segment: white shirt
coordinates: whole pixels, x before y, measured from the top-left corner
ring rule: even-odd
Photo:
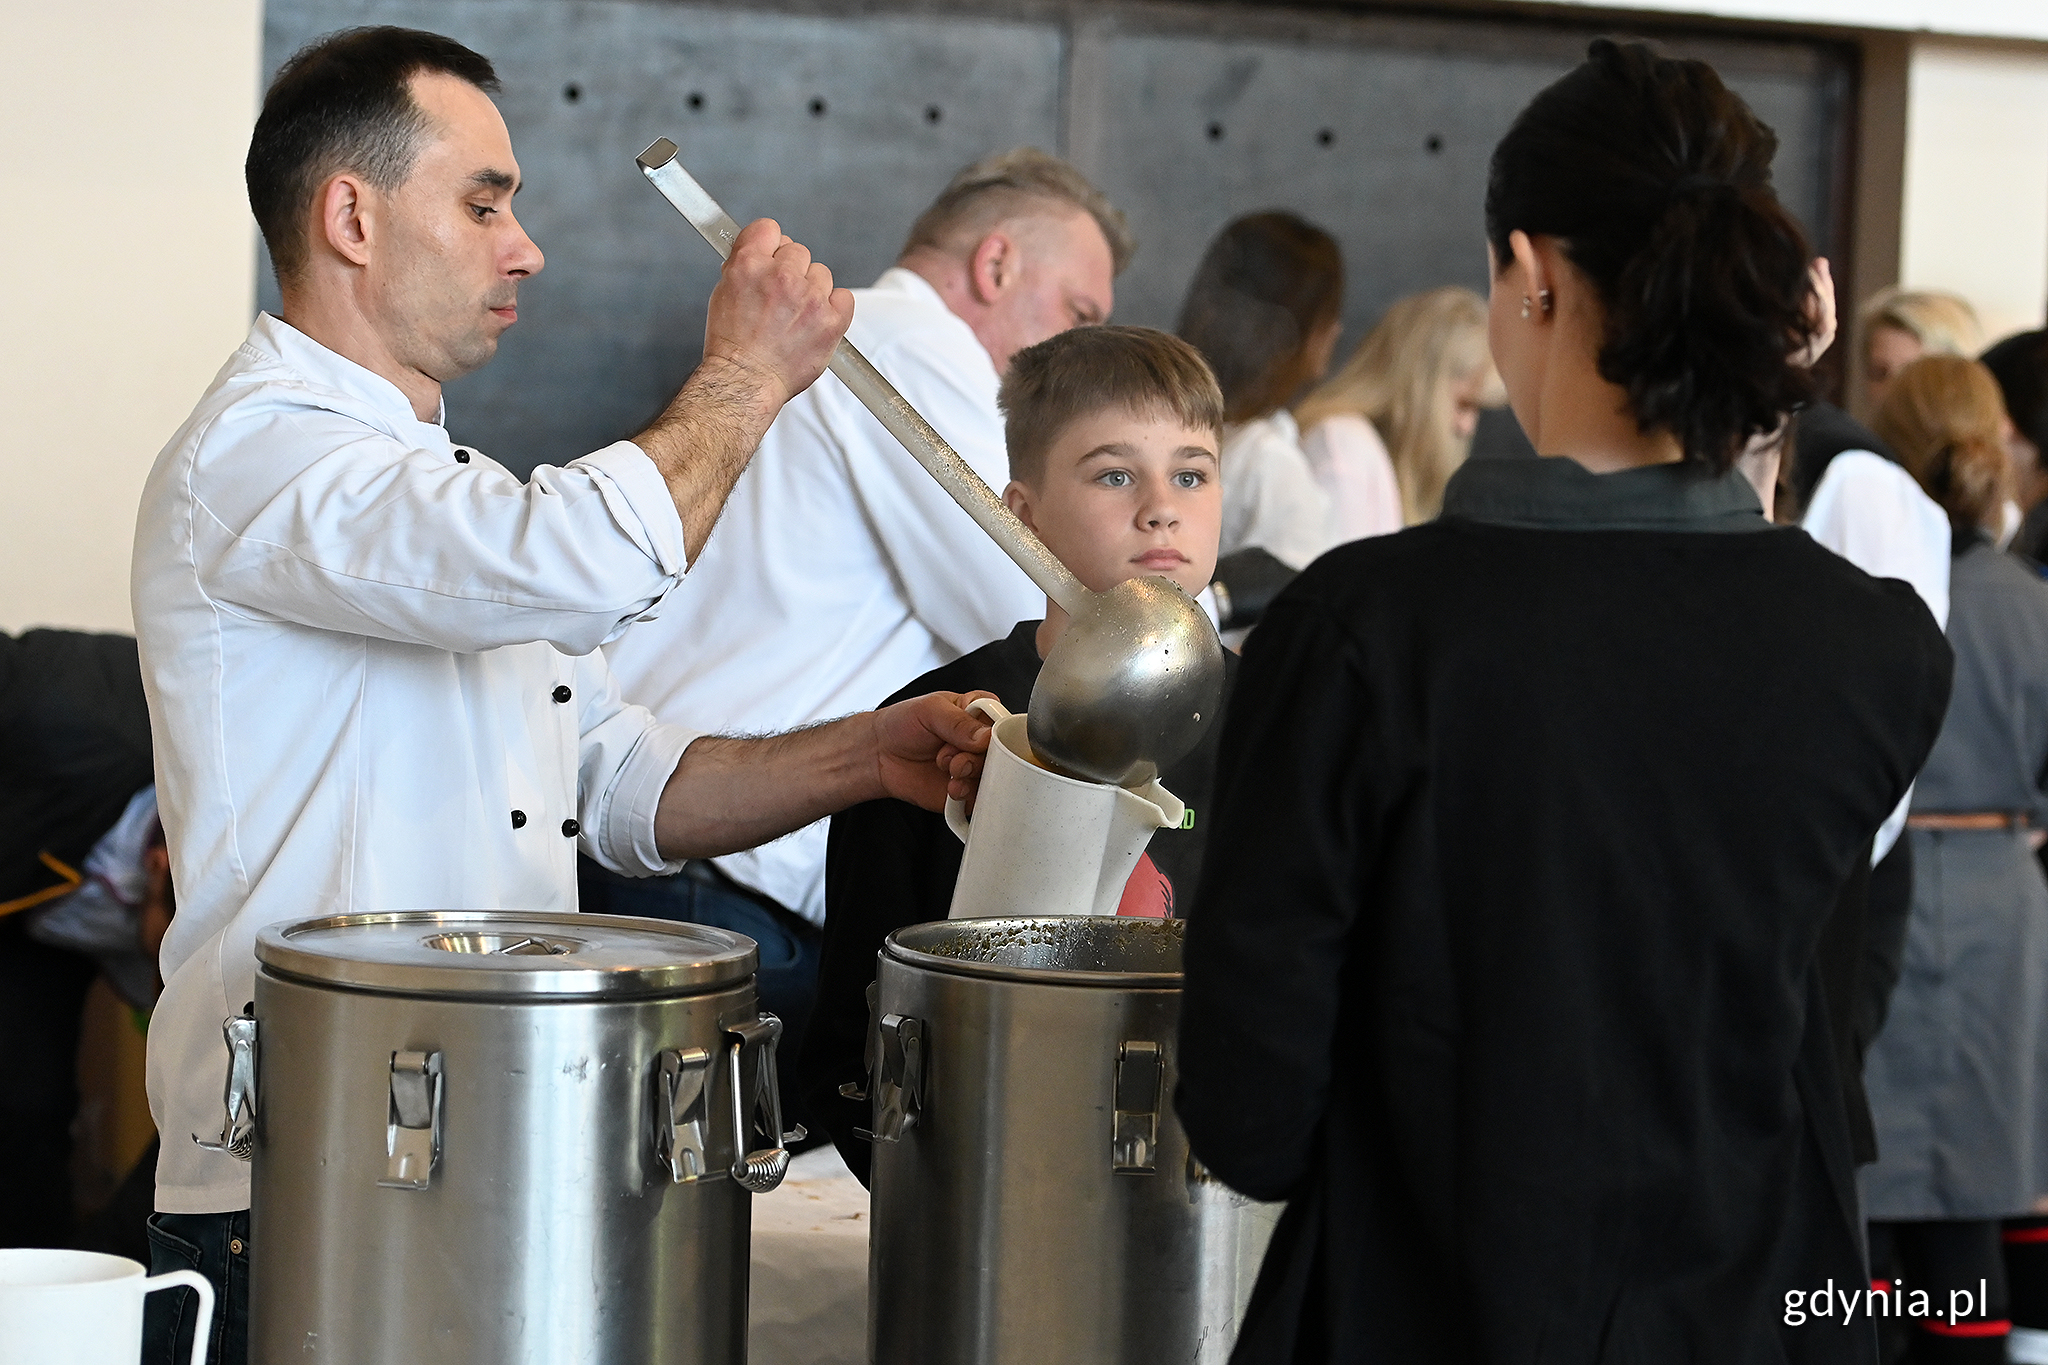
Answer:
[[[1261,547],[1295,570],[1301,570],[1338,542],[1330,497],[1318,483],[1301,446],[1299,430],[1290,412],[1282,410],[1226,430],[1219,454],[1223,501],[1219,555],[1227,555],[1249,547]]]
[[[1337,413],[1317,423],[1301,437],[1300,446],[1318,483],[1332,502],[1333,534],[1340,543],[1401,530],[1405,521],[1397,477],[1386,447],[1373,423],[1358,413]]]
[[[443,426],[419,421],[397,387],[264,314],[154,465],[141,500],[131,583],[163,818],[172,855],[178,910],[159,959],[166,986],[150,1027],[147,1088],[162,1142],[155,1207],[166,1212],[221,1212],[248,1207],[248,1165],[192,1143],[219,1135],[227,1057],[220,1026],[253,998],[255,935],[267,925],[332,914],[418,908],[573,910],[577,847],[615,869],[645,875],[669,869],[653,843],[659,793],[693,735],[622,702],[597,646],[654,606],[683,576],[683,529],[662,477],[638,448],[624,442],[559,469],[540,467],[526,486],[495,462],[452,445]]]
[[[1921,597],[1936,621],[1945,629],[1949,606],[1952,533],[1948,516],[1903,467],[1870,451],[1849,450],[1831,459],[1807,506],[1801,525],[1814,540],[1873,576],[1907,581]],[[1911,791],[1877,834],[1872,862],[1881,860],[1892,848],[1905,825]]]
[[[627,696],[663,717],[722,731],[773,732],[872,708],[923,673],[1009,633],[1018,621],[1042,616],[1045,597],[834,376],[827,374],[782,410],[737,486],[691,574],[689,590],[667,605],[659,621],[636,626],[605,650]],[[996,368],[975,335],[921,276],[892,267],[869,289],[857,291],[852,340],[993,489],[1002,490],[1008,479]],[[821,821],[772,844],[717,860],[726,874],[819,924],[824,920],[825,823]]]

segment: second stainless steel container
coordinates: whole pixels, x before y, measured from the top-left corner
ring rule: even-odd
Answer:
[[[867,1085],[873,1116],[870,1350],[875,1365],[1223,1365],[1279,1208],[1250,1202],[1219,1183],[1194,1159],[1171,1107],[1179,1020],[1181,922],[1124,918],[962,919],[915,926],[890,935],[879,958]]]
[[[308,921],[261,934],[254,1018],[226,1023],[234,1060],[223,1144],[253,1154],[250,1356],[255,1365],[316,1359],[358,1365],[582,1365],[745,1365],[750,1191],[773,1188],[786,1164],[773,1071],[778,1022],[756,1011],[753,942],[714,928],[599,915],[410,912]]]

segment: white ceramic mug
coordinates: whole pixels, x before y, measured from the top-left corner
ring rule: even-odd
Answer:
[[[215,1298],[211,1284],[198,1273],[186,1269],[148,1278],[143,1265],[124,1257],[92,1252],[49,1249],[0,1249],[0,1365],[136,1365],[142,1349],[144,1295],[157,1290],[190,1286],[200,1297],[191,1365],[205,1365]]]
[[[1134,789],[1073,779],[1040,767],[1031,760],[1026,716],[1012,714],[992,698],[980,698],[968,705],[994,724],[971,821],[960,801],[947,800],[947,825],[967,845],[948,917],[1116,915],[1124,887],[1155,830],[1180,824],[1186,808],[1156,780]]]

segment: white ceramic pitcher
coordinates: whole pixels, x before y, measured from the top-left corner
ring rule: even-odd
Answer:
[[[1135,789],[1071,779],[1032,762],[1025,715],[1013,715],[992,698],[980,698],[968,705],[994,724],[971,821],[962,803],[948,799],[945,814],[949,827],[967,845],[948,918],[1042,915],[1115,915],[1126,883],[1156,829],[1180,825],[1186,808],[1155,779]]]
[[[126,1257],[91,1252],[49,1249],[0,1249],[0,1365],[135,1365],[142,1350],[143,1297],[153,1291],[183,1286],[197,1290],[200,1297],[191,1365],[205,1365],[213,1315],[214,1289],[202,1275],[186,1269],[148,1278],[142,1265]]]

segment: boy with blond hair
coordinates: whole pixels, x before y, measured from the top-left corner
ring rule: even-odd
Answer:
[[[1135,327],[1087,325],[1018,352],[1000,388],[1010,476],[1003,500],[1086,587],[1099,592],[1129,578],[1160,574],[1198,595],[1214,577],[1222,512],[1218,459],[1223,403],[1215,378],[1197,351],[1168,332]],[[831,821],[826,874],[827,913],[818,1001],[799,1066],[806,1113],[825,1124],[854,1173],[867,1180],[869,1147],[852,1132],[869,1121],[865,1105],[839,1095],[842,1082],[862,1080],[868,1012],[866,994],[881,941],[898,927],[947,917],[963,847],[940,817],[901,802],[883,800],[852,807]],[[1211,725],[1199,747],[1161,774],[1161,780],[1189,809],[1181,828],[1157,831],[1126,888],[1119,914],[1170,916],[1193,895],[1202,857],[1202,813],[1212,786],[1219,725]],[[937,689],[993,693],[1011,712],[1024,713],[1042,661],[1067,625],[1066,612],[1048,600],[1044,620],[1020,622],[1010,634],[908,683],[900,696]],[[1226,703],[1237,657],[1226,652]]]

